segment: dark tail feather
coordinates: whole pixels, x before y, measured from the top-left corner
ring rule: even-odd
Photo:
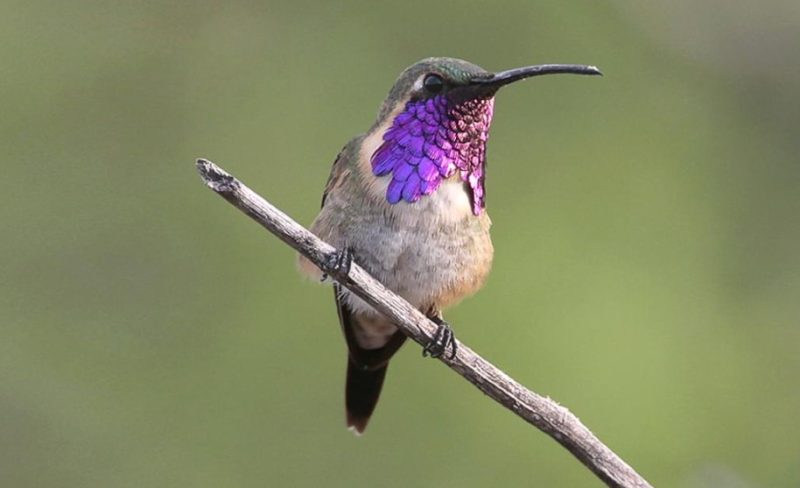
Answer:
[[[406,340],[406,336],[398,330],[388,339],[385,345],[376,349],[364,349],[359,345],[355,335],[354,329],[360,319],[351,312],[345,302],[341,300],[342,296],[340,286],[334,282],[334,290],[339,317],[348,347],[348,361],[346,383],[346,412],[347,426],[360,435],[364,431],[378,401],[386,373],[389,359],[393,356]],[[374,322],[375,318],[368,319]]]
[[[388,364],[382,366],[375,369],[368,369],[360,368],[348,359],[346,386],[346,404],[347,426],[355,431],[359,435],[363,433],[378,401],[386,373]]]

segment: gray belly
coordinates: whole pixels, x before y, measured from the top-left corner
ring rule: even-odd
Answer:
[[[356,216],[347,219],[348,223],[340,228],[340,235],[353,251],[355,261],[388,287],[423,311],[433,307],[441,310],[474,293],[483,284],[491,266],[493,250],[489,234],[490,220],[484,213],[480,216],[469,214],[453,219],[432,213],[438,208],[432,203],[413,208],[412,204],[403,209],[373,207],[361,209]],[[356,297],[348,297],[348,301],[355,311],[372,312],[371,308]]]

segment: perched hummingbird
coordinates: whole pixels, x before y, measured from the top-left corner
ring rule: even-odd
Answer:
[[[466,61],[450,58],[427,58],[403,71],[387,96],[371,129],[348,142],[335,160],[322,199],[322,209],[310,228],[317,236],[340,250],[336,265],[347,267],[352,259],[372,275],[440,325],[435,338],[422,352],[438,357],[450,346],[452,356],[456,353],[452,330],[442,318],[442,310],[477,291],[484,283],[492,264],[493,248],[489,233],[491,222],[485,210],[486,147],[496,91],[507,84],[534,76],[557,73],[601,75],[597,67],[578,65],[539,65],[492,73]],[[346,424],[358,434],[363,432],[378,400],[389,361],[407,338],[390,320],[356,296],[334,283],[335,301],[349,352],[346,385]],[[302,271],[323,281],[328,276],[301,255],[298,262]]]

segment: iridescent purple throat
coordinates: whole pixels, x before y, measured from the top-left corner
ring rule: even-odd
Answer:
[[[383,136],[384,141],[371,157],[372,171],[375,176],[393,175],[385,197],[391,205],[403,200],[410,203],[418,201],[422,196],[432,194],[442,182],[459,172],[460,179],[468,184],[471,190],[472,212],[478,216],[485,206],[485,151],[493,110],[494,98],[466,100],[455,105],[444,94],[429,99],[408,102],[404,111],[395,118],[392,125]]]

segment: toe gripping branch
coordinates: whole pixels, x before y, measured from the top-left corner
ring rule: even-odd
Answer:
[[[322,269],[323,273],[320,281],[325,281],[330,277],[338,281],[344,281],[348,278],[353,260],[353,254],[350,247],[346,246],[340,250],[337,250],[329,255]]]
[[[441,318],[437,316],[433,316],[429,319],[438,325],[438,327],[433,338],[423,349],[422,353],[424,357],[440,358],[446,350],[449,345],[451,349],[447,359],[452,359],[456,356],[457,350],[457,345],[453,331],[449,324]]]

